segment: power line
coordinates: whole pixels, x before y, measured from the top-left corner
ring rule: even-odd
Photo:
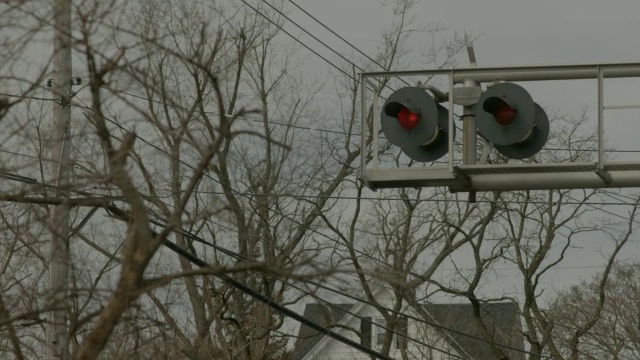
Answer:
[[[352,48],[372,62],[377,65],[384,70],[389,70],[388,68],[381,64],[359,49],[354,45],[338,34],[319,20],[297,4],[293,0],[289,0],[293,5],[315,21],[334,35],[347,44]],[[405,84],[410,85],[406,81]]]
[[[291,23],[318,42],[342,59],[350,64],[361,72],[365,72],[365,70],[354,62],[341,54],[333,48],[324,42],[304,28],[290,18],[288,16],[265,0],[261,0],[263,2],[275,11],[281,16],[288,20]],[[396,89],[391,88],[387,83],[383,86],[393,91]],[[405,80],[401,79],[406,85],[410,85]]]
[[[269,124],[306,130],[345,135],[361,136],[361,133],[348,133],[343,131],[339,131],[314,127],[297,125],[272,121],[270,119]],[[176,104],[168,103],[159,100],[151,99],[124,91],[125,90],[111,89],[109,87],[109,90],[117,92],[140,99],[175,108],[185,110],[191,110],[187,108]],[[578,150],[584,152],[598,152],[598,149],[582,149],[560,148],[544,147],[543,150],[550,151],[574,151]],[[640,150],[630,149],[605,149],[604,153],[640,153]],[[263,120],[249,119],[241,117],[235,117],[235,119],[250,122],[263,123]],[[218,115],[217,113],[197,110],[194,111],[197,113],[201,113],[209,115]],[[379,134],[380,138],[385,139],[384,134]],[[462,117],[456,114],[454,114],[459,118]],[[456,142],[457,146],[462,143]],[[85,105],[88,110],[90,108]]]
[[[317,131],[322,132],[339,134],[344,135],[359,135],[357,134],[350,134],[346,132],[326,129],[323,129],[311,127],[273,121],[269,121],[269,124],[305,130]],[[190,111],[192,110],[186,107],[175,104],[164,102],[160,100],[151,99],[138,95],[134,94],[121,90],[108,88],[109,90],[121,93],[136,98],[166,106],[172,107],[178,109]],[[244,118],[235,116],[234,119],[240,120],[248,122],[254,122],[262,124],[264,122],[261,120]],[[199,113],[209,115],[219,115],[218,113],[198,110],[194,110],[195,113]]]
[[[257,196],[280,197],[319,199],[356,200],[373,200],[402,201],[405,199],[398,197],[356,197],[334,196],[324,196],[281,194],[265,194],[245,193],[232,190],[234,194],[247,197]],[[177,161],[195,171],[195,168],[181,159],[177,159],[164,150],[137,134],[134,134],[138,139],[169,157],[171,159]],[[624,206],[632,204],[624,202],[615,203],[607,202],[595,203],[597,202],[583,202],[567,196],[576,201],[575,203],[563,202],[566,205],[578,205],[585,204],[594,207],[596,205],[607,206],[620,205]],[[423,199],[419,201],[428,201],[443,202],[441,201],[466,203],[466,200],[438,199]],[[125,131],[129,131],[113,119],[106,117],[104,119]],[[224,195],[224,192],[214,191],[195,191],[198,193],[204,193],[220,195]],[[217,183],[220,184],[218,180],[205,173],[204,176]],[[527,203],[536,204],[547,204],[546,200],[537,202],[530,201]],[[519,201],[501,201],[501,203],[512,203],[519,204]],[[600,210],[621,218],[620,215],[612,213],[602,209],[598,208]],[[493,201],[486,201],[479,198],[478,202],[483,203],[490,203]],[[78,106],[89,110],[93,110],[85,106]],[[3,152],[10,152],[5,150],[0,150]],[[139,97],[138,96],[126,93],[129,95]],[[151,99],[142,98],[146,100]]]
[[[352,48],[385,71],[388,71],[389,69],[362,51],[354,45],[338,34],[319,20],[301,7],[292,0],[289,0],[292,4],[323,27],[324,28],[344,42]],[[398,79],[406,85],[411,86],[409,83],[402,78],[398,77]],[[296,26],[300,27],[299,25],[294,22]],[[360,70],[364,72],[363,68]],[[293,22],[290,18],[289,21]],[[307,31],[303,29],[303,31]]]
[[[606,202],[600,203],[596,203],[584,202],[585,205],[613,216],[616,217],[620,218],[626,221],[631,221],[631,219],[618,214],[616,214],[612,212],[599,207],[596,207],[596,205],[605,206],[610,203]],[[615,203],[615,205],[633,206],[637,206],[637,204],[628,203],[624,202],[619,202],[621,203]],[[573,197],[569,195],[565,195],[566,197],[575,201],[579,201]],[[602,194],[607,195],[606,193],[602,192]]]
[[[44,97],[30,96],[22,94],[16,94],[0,93],[0,95],[9,97],[27,99],[37,100],[44,101],[49,101],[57,103],[59,105],[63,105],[61,100],[57,98],[48,98]]]
[[[244,0],[241,0],[246,6],[250,8],[255,12],[278,28],[291,38],[300,44],[330,65],[348,77],[357,82],[359,81],[355,77],[343,70],[339,67],[320,54],[316,51],[312,49],[290,33],[284,29],[278,24],[265,15],[257,9],[248,3]]]
[[[358,200],[375,201],[406,201],[401,197],[364,197],[337,195],[317,196],[319,195],[299,195],[289,194],[267,193],[260,193],[242,192],[231,190],[234,195],[241,196],[251,200],[251,197],[264,197],[283,198],[306,199]],[[630,206],[634,204],[624,202],[592,202],[580,201],[579,199],[571,198],[573,201],[565,201],[556,204],[567,205],[609,206]],[[468,200],[460,199],[435,198],[431,199],[415,199],[415,201],[423,202],[427,203],[431,202],[440,203],[444,202],[455,203],[468,203]],[[212,191],[194,190],[195,194],[225,195],[225,191]],[[612,213],[600,208],[595,208],[611,215],[627,220],[630,220],[618,214]],[[482,204],[490,204],[497,201],[491,200],[487,200],[479,199],[475,202]],[[144,194],[140,194],[147,198],[152,198],[161,199],[170,196],[157,196]],[[522,201],[498,201],[504,204],[521,204]],[[527,201],[528,204],[548,204],[548,201]],[[87,171],[84,168],[79,170]]]
[[[358,200],[375,201],[405,201],[406,199],[401,197],[387,196],[371,197],[373,196],[360,196],[328,195],[324,196],[316,195],[301,195],[281,193],[262,193],[244,192],[231,190],[234,195],[243,196],[250,200],[250,197],[268,197],[283,198],[308,199]],[[574,201],[561,201],[562,205],[614,206],[631,206],[635,204],[619,200],[616,202],[592,202],[584,201],[565,195]],[[433,198],[429,199],[414,199],[420,202],[435,202],[468,203],[468,200],[461,199],[439,198]],[[172,156],[150,142],[136,134],[142,141],[169,157],[194,170],[190,165],[182,160],[173,158]],[[8,153],[14,155],[52,162],[56,162],[55,160],[43,158],[35,156],[0,149],[0,152]],[[225,191],[216,191],[194,190],[194,193],[200,194],[225,195]],[[595,208],[613,216],[621,218],[625,220],[630,220],[622,216],[605,210],[601,208]],[[489,204],[497,201],[479,198],[476,203]],[[502,200],[497,202],[504,204],[521,204],[521,201],[508,201]],[[155,196],[141,193],[144,197],[161,199],[170,196]],[[528,204],[548,204],[548,201],[527,201]],[[219,183],[217,179],[210,177],[210,175],[204,175],[214,182]],[[613,196],[603,191],[600,192],[604,195]],[[77,169],[87,172],[88,170],[81,168]]]
[[[314,127],[297,125],[272,121],[270,119],[269,124],[295,128],[305,130],[315,131],[345,135],[361,136],[361,133],[348,133],[343,131],[339,131]],[[159,100],[147,98],[143,96],[138,95],[122,90],[109,88],[105,88],[109,90],[117,92],[143,100],[183,110],[191,110],[189,108],[175,104],[166,102]],[[565,148],[545,147],[542,149],[549,151],[570,151],[593,152],[598,152],[598,149],[579,149]],[[605,149],[604,153],[640,153],[640,149]],[[263,120],[249,119],[241,117],[235,117],[235,119],[250,122],[263,123]],[[218,113],[206,111],[196,110],[193,112],[209,115],[219,115]],[[457,118],[463,118],[459,114],[454,114]],[[85,105],[84,104],[84,109],[93,110]],[[40,100],[56,100],[54,99],[47,99],[37,98]],[[384,138],[383,133],[381,137],[379,134],[379,138]]]
[[[344,135],[361,136],[361,134],[357,133],[318,128],[318,127],[305,126],[279,122],[270,120],[269,124],[305,130]],[[153,99],[138,95],[120,89],[104,88],[106,89],[143,100],[178,109],[191,111],[191,109],[177,104],[164,102],[164,101]],[[598,149],[575,149],[567,148],[543,147],[543,150],[550,151],[571,151],[592,152],[598,152]],[[640,153],[640,149],[605,149],[604,152],[613,154],[620,153]],[[58,100],[54,98],[30,97],[16,95],[12,95],[18,97],[24,97],[37,100],[58,102]],[[254,122],[262,124],[264,120],[250,119],[242,117],[234,117],[234,119],[249,122]],[[209,115],[219,115],[218,113],[211,111],[194,110],[194,112]],[[78,105],[71,105],[81,108],[92,110],[92,109],[84,104],[82,106]],[[379,134],[379,137],[383,139],[385,138],[383,134]],[[12,96],[9,94],[0,94],[1,95]],[[456,117],[461,118],[460,115],[455,114]],[[0,150],[0,151],[9,152],[5,150]],[[459,145],[462,143],[455,142]]]
[[[328,45],[317,37],[298,24],[282,12],[265,0],[261,1],[278,13],[278,14],[286,19],[291,23],[318,42],[335,54],[345,61],[349,63],[354,67],[362,72],[366,71],[352,61],[341,54],[333,48]]]
[[[363,300],[359,298],[355,298],[350,295],[312,281],[307,281],[314,285],[344,296],[349,297],[357,301],[361,301],[368,303],[367,300]],[[569,266],[565,267],[554,267],[553,270],[562,269],[590,269],[603,266]],[[226,226],[209,219],[208,221],[218,226],[237,233],[237,230]],[[323,234],[319,233],[313,229],[307,228],[311,231],[322,236],[339,245],[346,246],[330,238]],[[395,269],[401,270],[394,266],[383,262],[373,257],[372,260],[385,266],[390,266]],[[442,271],[476,270],[474,269],[445,269]],[[509,270],[521,270],[514,267],[514,269],[488,269],[492,271]],[[230,256],[234,256],[234,253],[219,249],[224,253]],[[422,276],[414,272],[410,271],[408,273],[414,276],[421,278]],[[558,326],[565,327],[572,330],[578,330],[561,324],[557,324]],[[368,255],[357,249],[353,249],[358,253],[366,256]],[[346,274],[358,279],[355,274],[347,273]],[[317,261],[311,260],[314,263],[320,265],[325,265]],[[312,294],[308,294],[316,298],[323,301],[324,300]],[[394,290],[387,286],[380,285],[390,290]],[[393,309],[385,308],[386,310],[395,312]],[[519,316],[522,315],[518,312],[514,312]],[[553,323],[549,319],[548,322]],[[304,290],[300,289],[299,290],[304,292]],[[419,321],[421,319],[415,319]]]

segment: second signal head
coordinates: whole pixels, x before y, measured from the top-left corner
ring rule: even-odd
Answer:
[[[541,150],[548,138],[549,132],[549,120],[544,110],[534,102],[530,94],[522,87],[513,83],[502,83],[490,86],[481,97],[475,109],[476,122],[478,130],[482,137],[490,141],[501,154],[514,159],[523,159],[534,155]]]
[[[434,99],[423,89],[416,87],[405,87],[396,91],[386,100],[381,112],[381,128],[387,139],[393,144],[401,148],[405,154],[415,161],[433,161],[443,156],[448,150],[448,112],[444,107],[437,105]]]

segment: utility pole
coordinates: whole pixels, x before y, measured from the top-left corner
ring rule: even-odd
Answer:
[[[53,62],[54,70],[52,90],[55,98],[61,103],[54,107],[52,135],[52,175],[55,185],[54,196],[58,198],[68,198],[70,154],[71,87],[72,75],[71,46],[71,18],[72,4],[71,0],[54,0],[54,26],[53,37],[54,51]],[[47,360],[66,360],[70,359],[69,350],[69,331],[67,323],[68,297],[69,249],[69,206],[64,203],[60,205],[53,206],[50,225],[51,233],[49,265],[50,285],[50,304],[51,308],[46,329],[47,355]]]

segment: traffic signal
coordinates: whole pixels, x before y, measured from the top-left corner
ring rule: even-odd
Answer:
[[[393,144],[401,148],[408,157],[414,160],[423,162],[434,161],[445,155],[448,150],[449,129],[448,124],[448,110],[440,105],[423,89],[416,87],[404,87],[391,94],[384,104],[380,114],[381,128],[387,139]]]
[[[521,86],[511,83],[502,83],[489,87],[481,97],[476,106],[476,119],[477,129],[484,138],[493,143],[497,151],[507,157],[515,159],[523,159],[534,155],[541,150],[548,138],[549,132],[549,120],[544,110],[536,103],[532,99],[529,93]]]

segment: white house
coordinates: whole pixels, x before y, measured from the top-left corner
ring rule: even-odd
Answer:
[[[409,359],[447,360],[452,359],[485,360],[496,360],[496,354],[488,340],[496,344],[511,359],[520,360],[525,358],[524,353],[516,349],[524,350],[523,338],[518,308],[516,304],[509,302],[481,304],[481,319],[488,331],[482,331],[480,321],[473,314],[473,309],[470,303],[458,304],[420,304],[418,309],[408,306],[401,312],[407,315],[395,331],[405,333],[409,339],[394,334],[389,356],[395,359],[403,359],[403,353]],[[343,304],[311,303],[306,305],[304,316],[340,334],[375,350],[380,350],[387,332],[383,317],[373,306],[360,302],[356,304]],[[370,360],[369,356],[356,349],[316,331],[303,324],[299,330],[292,360],[337,360],[341,359]],[[380,290],[375,293],[377,301],[387,308],[392,308],[392,300],[390,291]],[[411,317],[423,320],[417,321]]]

